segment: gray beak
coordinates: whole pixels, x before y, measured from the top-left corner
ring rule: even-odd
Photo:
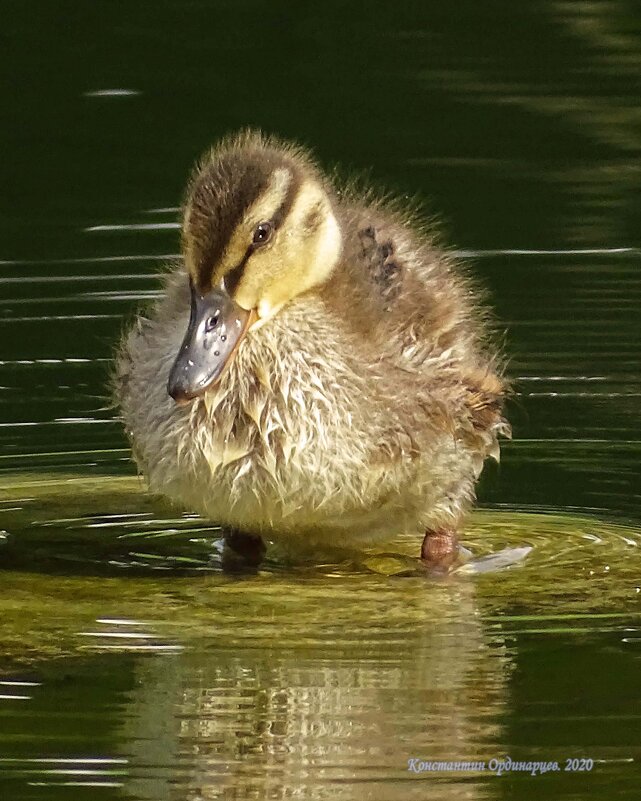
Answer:
[[[167,386],[169,395],[177,402],[186,402],[200,395],[219,380],[225,368],[232,358],[254,316],[234,302],[227,293],[218,288],[201,295],[191,284],[191,313],[188,328],[176,359],[170,372]]]

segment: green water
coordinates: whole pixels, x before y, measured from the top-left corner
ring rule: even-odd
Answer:
[[[4,3],[0,36],[7,76],[0,90],[0,498],[0,797],[10,799],[418,799],[637,798],[641,752],[641,348],[638,311],[641,305],[641,18],[632,2],[493,2],[307,3],[183,0],[130,3],[25,2]],[[221,571],[220,532],[214,525],[166,507],[144,495],[104,388],[115,341],[134,310],[158,290],[157,271],[178,246],[176,220],[184,181],[195,156],[223,133],[249,124],[306,142],[325,165],[366,171],[377,183],[419,198],[442,219],[447,238],[489,291],[510,360],[514,441],[505,444],[500,469],[488,465],[464,541],[477,560],[505,549],[532,546],[528,558],[506,571],[465,572],[432,582],[407,569],[418,544],[395,539],[372,551],[321,564],[288,565],[274,553],[259,573],[234,576]],[[559,772],[408,772],[408,760],[486,761],[507,756],[516,761],[557,761]],[[570,758],[594,760],[590,771],[564,770]]]

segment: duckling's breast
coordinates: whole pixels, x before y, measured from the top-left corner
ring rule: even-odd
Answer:
[[[362,344],[311,295],[292,304],[261,328],[248,334],[219,384],[186,405],[177,405],[167,394],[167,379],[189,317],[188,299],[180,289],[173,302],[159,307],[149,320],[139,321],[124,343],[119,361],[119,398],[135,458],[152,491],[168,496],[172,500],[217,522],[249,531],[324,538],[332,531],[337,539],[367,537],[421,527],[426,509],[435,509],[445,496],[455,498],[454,506],[469,491],[461,485],[461,456],[451,438],[429,434],[429,448],[419,426],[416,431],[397,415],[395,400],[384,386],[379,366],[360,350]]]
[[[166,381],[183,333],[180,321],[189,315],[158,315],[138,324],[129,336],[120,359],[120,401],[136,460],[152,489],[216,521],[248,530],[290,530],[349,525],[349,520],[381,519],[380,510],[392,503],[400,508],[397,489],[412,469],[411,460],[392,463],[381,458],[385,430],[390,428],[389,415],[383,415],[376,403],[376,387],[368,386],[367,371],[357,371],[348,357],[349,345],[317,304],[310,300],[283,311],[278,317],[245,338],[233,362],[218,385],[187,405],[177,405],[167,394]],[[398,448],[412,447],[399,436]]]

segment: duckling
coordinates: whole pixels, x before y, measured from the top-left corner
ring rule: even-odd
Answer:
[[[502,412],[506,388],[496,348],[489,343],[485,313],[478,307],[476,290],[428,228],[416,223],[400,204],[374,198],[373,193],[335,186],[303,148],[252,130],[222,140],[197,164],[188,186],[182,220],[182,259],[168,270],[161,299],[124,335],[116,361],[115,390],[136,462],[151,490],[228,528],[230,547],[262,557],[264,540],[284,542],[295,548],[352,547],[405,532],[421,538],[420,560],[430,569],[447,572],[457,560],[459,528],[474,499],[476,482],[487,456],[499,458],[498,436],[511,432]]]

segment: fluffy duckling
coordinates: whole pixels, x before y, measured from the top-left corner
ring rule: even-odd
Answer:
[[[390,204],[334,186],[303,149],[252,131],[222,141],[198,163],[187,190],[182,226],[182,261],[167,274],[163,295],[147,316],[140,316],[122,342],[116,365],[116,394],[137,463],[152,490],[228,528],[231,548],[250,550],[260,559],[263,538],[288,542],[294,547],[345,546],[410,532],[422,538],[421,559],[430,567],[446,570],[457,560],[457,531],[474,498],[475,482],[488,455],[498,458],[497,436],[510,433],[501,411],[505,388],[472,285],[430,235]]]

